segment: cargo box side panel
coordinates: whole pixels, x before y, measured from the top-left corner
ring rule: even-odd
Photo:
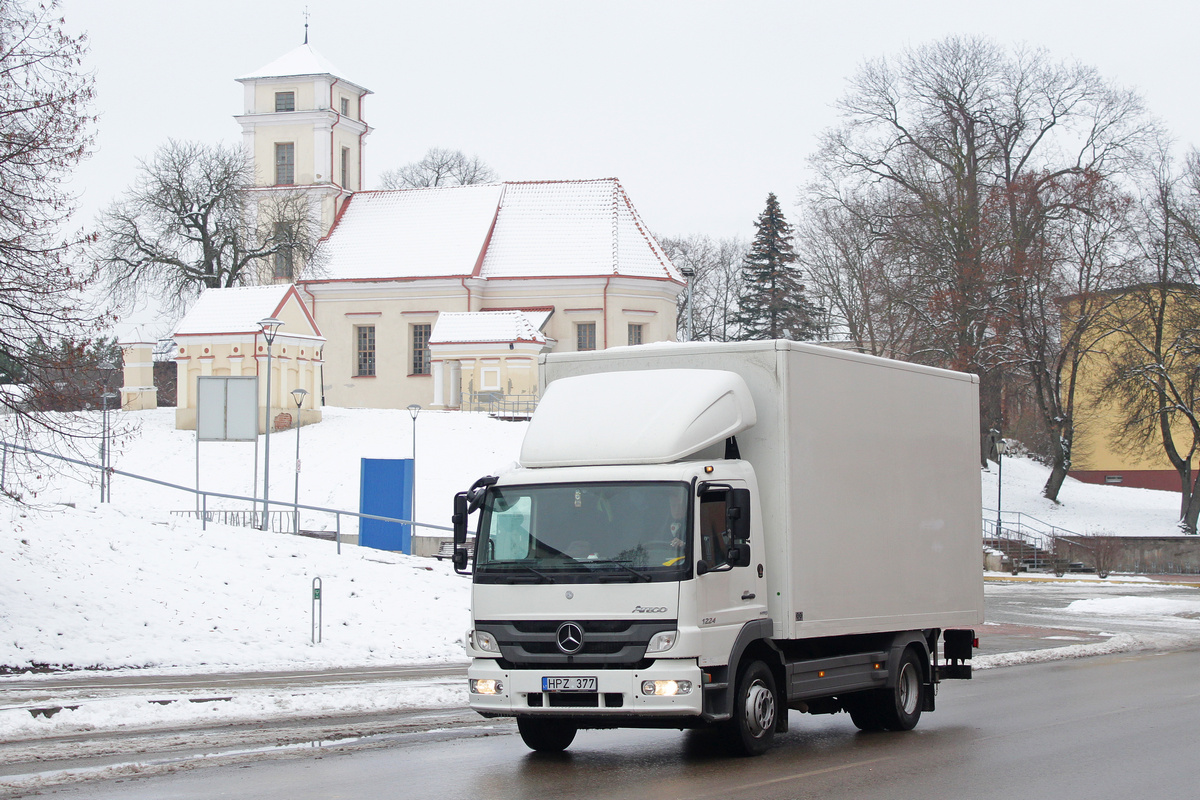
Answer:
[[[982,580],[980,560],[981,501],[978,456],[978,387],[968,376],[876,361],[830,357],[806,348],[787,351],[784,357],[788,459],[791,584],[785,622],[788,638],[976,624],[982,621]]]

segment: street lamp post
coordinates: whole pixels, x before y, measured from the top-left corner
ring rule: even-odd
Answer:
[[[685,338],[689,343],[693,338],[693,282],[692,280],[695,275],[695,269],[691,267],[682,267],[680,271],[683,276],[687,279],[687,311],[685,331]]]
[[[272,317],[261,320],[257,323],[262,331],[267,345],[266,415],[265,449],[264,462],[264,517],[261,530],[269,530],[269,476],[270,454],[269,448],[271,428],[271,402],[272,346],[279,328],[285,323]]]
[[[102,436],[100,452],[101,472],[100,480],[101,502],[111,502],[110,451],[109,401],[119,397],[115,392],[106,392],[101,395],[102,405]]]
[[[995,446],[997,455],[998,475],[997,500],[996,538],[998,547],[1001,532],[1002,486],[1002,473],[1003,455],[1006,449],[1006,441],[998,436],[995,440]]]
[[[412,486],[410,502],[410,520],[413,524],[410,525],[410,551],[412,547],[411,536],[415,535],[415,506],[416,484],[416,420],[418,415],[422,408],[419,404],[410,404],[407,409],[412,419]]]
[[[298,521],[298,488],[300,472],[300,419],[301,407],[308,392],[302,388],[298,388],[291,391],[296,404],[296,453],[295,476],[294,503],[294,533],[298,534],[299,530]]]

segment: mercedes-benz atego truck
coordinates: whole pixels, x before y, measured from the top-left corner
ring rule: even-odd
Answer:
[[[788,709],[817,714],[845,712],[861,730],[910,730],[933,705],[939,680],[970,677],[975,627],[983,616],[977,378],[968,375],[787,340],[742,343],[664,344],[542,356],[540,402],[529,423],[517,466],[481,479],[454,499],[455,567],[473,579],[468,645],[470,706],[485,717],[514,717],[526,745],[541,752],[565,749],[580,729],[625,727],[718,728],[733,751],[758,755],[788,726]]]

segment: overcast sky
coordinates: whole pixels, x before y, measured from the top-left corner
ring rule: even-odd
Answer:
[[[418,159],[432,145],[478,154],[506,180],[619,177],[651,230],[664,235],[749,236],[770,191],[793,211],[818,134],[837,121],[833,105],[861,62],[953,34],[985,34],[1006,45],[1018,42],[1047,47],[1056,58],[1080,60],[1120,84],[1136,87],[1182,145],[1200,142],[1200,108],[1195,84],[1200,71],[1200,3],[1156,0],[905,2],[606,0],[602,2],[474,2],[367,0],[202,0],[193,4],[158,0],[63,0],[69,29],[88,31],[97,83],[98,151],[78,172],[84,223],[128,186],[138,163],[169,138],[238,143],[242,87],[234,81],[302,43],[305,6],[311,11],[310,43],[348,78],[370,89],[364,115],[375,131],[366,139],[366,187],[374,187],[380,171]]]

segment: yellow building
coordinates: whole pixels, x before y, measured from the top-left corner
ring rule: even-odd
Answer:
[[[1154,286],[1138,286],[1105,292],[1101,299],[1092,298],[1092,303],[1101,302],[1104,308],[1096,327],[1095,342],[1082,357],[1077,380],[1071,476],[1084,482],[1174,491],[1180,491],[1179,474],[1166,456],[1158,432],[1143,446],[1133,446],[1118,437],[1123,417],[1117,398],[1105,392],[1104,385],[1112,371],[1112,363],[1136,338],[1150,342],[1154,336],[1133,316],[1165,296],[1166,337],[1172,336],[1173,307],[1183,295],[1195,302],[1196,287],[1168,287],[1164,290]],[[1182,419],[1173,426],[1175,441],[1185,452],[1192,440],[1192,433]],[[1069,297],[1060,302],[1067,311],[1064,320],[1074,316],[1069,310],[1079,302],[1079,297]]]

